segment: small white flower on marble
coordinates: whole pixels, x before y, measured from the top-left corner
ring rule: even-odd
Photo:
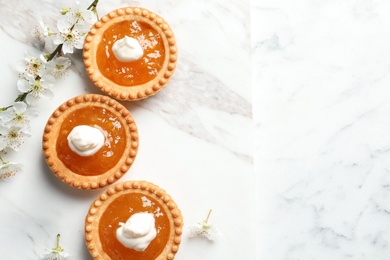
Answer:
[[[68,68],[70,67],[71,63],[70,59],[66,57],[59,57],[47,62],[46,65],[47,72],[56,78],[60,78],[66,75],[67,69]]]
[[[17,81],[17,84],[18,90],[27,94],[26,100],[27,104],[31,105],[36,103],[40,98],[49,97],[49,98],[53,97],[53,93],[50,88],[54,85],[55,79],[52,75],[46,74],[41,77],[40,76],[36,77],[34,77],[30,75],[25,76],[25,78],[22,78]]]
[[[215,237],[216,239],[218,233],[214,226],[213,226],[209,224],[208,223],[209,218],[212,211],[213,210],[210,210],[206,218],[206,219],[201,222],[200,222],[195,225],[189,227],[189,236],[191,237],[195,237],[197,236],[205,238],[209,240],[215,240]]]
[[[40,256],[39,260],[66,260],[70,259],[70,255],[68,253],[64,252],[60,252],[53,249],[52,250],[46,249],[46,252]]]
[[[67,253],[64,250],[59,244],[60,239],[60,235],[58,233],[57,238],[57,246],[51,250],[49,249],[44,250],[47,251],[41,255],[38,259],[39,260],[69,260],[71,256]]]
[[[1,159],[1,157],[0,156],[1,161],[0,168],[0,180],[8,180],[8,178],[14,176],[17,172],[21,170],[22,166],[22,164],[13,162],[6,162]]]
[[[27,104],[23,102],[14,102],[11,108],[8,109],[0,113],[0,118],[3,124],[7,125],[12,124],[19,127],[28,127],[31,120],[39,115],[39,113],[37,109],[33,108],[28,108]]]

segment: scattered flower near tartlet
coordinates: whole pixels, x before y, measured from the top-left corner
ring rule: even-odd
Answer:
[[[209,240],[215,240],[217,236],[218,233],[214,226],[213,226],[209,224],[208,223],[209,218],[212,211],[211,208],[210,210],[206,218],[206,219],[201,222],[199,222],[195,225],[189,227],[189,235],[190,237],[194,237],[198,236],[203,238],[207,238]]]
[[[45,250],[46,252],[41,255],[38,259],[39,260],[68,260],[70,259],[70,255],[68,253],[64,252],[64,250],[59,244],[60,238],[60,234],[58,234],[57,237],[57,243],[56,247],[50,250],[51,249],[47,249]]]

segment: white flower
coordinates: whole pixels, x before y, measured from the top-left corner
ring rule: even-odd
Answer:
[[[48,36],[49,37],[56,33],[48,26],[43,22],[42,18],[39,18],[39,27],[35,28],[34,33],[35,38],[41,42],[45,42],[45,40]]]
[[[204,221],[200,223],[197,223],[196,225],[189,227],[190,237],[193,237],[198,236],[206,238],[209,240],[214,240],[216,236],[217,232],[213,226],[211,225],[209,225]]]
[[[63,43],[62,50],[64,54],[69,53],[73,53],[73,48],[82,49],[85,37],[91,26],[93,24],[98,20],[94,12],[90,10],[87,10],[88,6],[86,2],[82,1],[83,2],[76,2],[76,6],[71,8],[62,8],[61,13],[65,15],[57,21],[57,27],[60,33],[54,38],[54,43],[58,45]]]
[[[31,119],[37,117],[39,114],[38,110],[34,108],[27,108],[27,104],[23,102],[14,102],[13,106],[5,111],[0,113],[0,119],[1,119],[3,123],[9,123],[17,126],[24,127],[28,127],[29,123],[30,123]]]
[[[46,64],[46,68],[48,72],[49,73],[56,78],[59,78],[64,76],[68,67],[71,65],[71,62],[69,58],[63,57],[59,57],[57,58],[47,62]]]
[[[73,24],[79,23],[82,24],[86,23],[90,25],[94,24],[97,20],[97,18],[92,10],[87,10],[88,6],[87,2],[83,1],[84,2],[76,2],[76,6],[74,7],[68,8],[70,9],[63,8],[65,15],[69,21]]]
[[[85,36],[87,32],[81,24],[76,23],[76,24],[72,23],[69,19],[60,19],[57,21],[57,25],[59,32],[59,34],[55,37],[53,42],[58,45],[63,43],[62,50],[64,54],[69,53],[73,53],[73,48],[80,49],[82,49],[84,41]]]
[[[51,75],[46,74],[41,77],[39,76],[35,77],[28,75],[24,78],[18,80],[17,84],[18,88],[18,90],[24,93],[28,93],[26,99],[27,104],[34,104],[39,98],[46,97],[53,97],[53,93],[50,88],[52,87],[55,80],[55,78]]]
[[[209,240],[214,240],[216,237],[218,233],[218,232],[212,225],[208,224],[208,220],[210,216],[212,210],[210,210],[206,219],[203,221],[194,225],[189,227],[189,236],[192,237],[199,236],[205,238],[206,238]]]
[[[54,36],[58,34],[55,27],[50,27],[44,23],[42,19],[40,17],[39,19],[39,26],[36,26],[33,33],[35,37],[40,43],[44,43],[44,50],[48,53],[50,53],[54,51],[56,47],[53,42]]]
[[[60,251],[53,249],[52,250],[46,249],[46,252],[39,257],[39,260],[66,260],[70,259],[70,255],[68,253]]]
[[[54,248],[50,250],[48,249],[44,250],[47,251],[39,257],[38,260],[66,260],[70,259],[70,255],[68,253],[64,252],[64,250],[59,244],[60,239],[60,235],[58,233],[57,238],[57,246]]]
[[[31,136],[27,129],[27,128],[22,127],[14,125],[12,125],[9,127],[3,126],[5,125],[0,125],[0,150],[3,150],[8,147],[16,151],[18,151],[20,147],[23,142],[25,136]]]
[[[25,74],[35,76],[44,74],[45,69],[45,65],[44,64],[45,59],[42,54],[38,57],[34,56],[30,53],[26,52],[24,60],[20,61],[17,65],[17,69],[21,74],[21,75]]]
[[[1,165],[0,163],[0,179],[3,180],[9,177],[10,177],[14,176],[17,172],[21,170],[23,164],[11,162],[5,162],[3,161]]]

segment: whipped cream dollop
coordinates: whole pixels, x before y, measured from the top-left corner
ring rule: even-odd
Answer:
[[[143,251],[147,248],[150,243],[156,236],[157,232],[155,227],[155,223],[154,214],[150,213],[143,212],[134,214],[124,223],[120,222],[120,227],[117,229],[116,234],[117,239],[127,248],[131,248],[137,251]]]
[[[115,42],[112,47],[112,50],[117,60],[121,61],[122,62],[132,62],[140,59],[143,55],[143,50],[141,46],[138,41],[134,38],[126,36],[125,37]]]
[[[105,141],[105,137],[103,133],[99,129],[85,125],[80,125],[73,128],[69,134],[67,138],[70,149],[76,153],[81,156],[91,156],[97,152],[103,145]]]

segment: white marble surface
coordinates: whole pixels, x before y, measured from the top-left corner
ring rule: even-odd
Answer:
[[[249,20],[250,6],[248,1],[236,0],[138,1],[100,0],[98,11],[101,16],[114,9],[126,6],[141,6],[159,14],[170,24],[176,36],[179,52],[178,64],[174,75],[165,89],[149,99],[135,102],[123,102],[133,115],[139,129],[140,145],[137,157],[129,172],[120,180],[148,180],[167,190],[182,210],[186,227],[204,219],[210,208],[214,209],[209,222],[218,228],[222,235],[214,242],[198,239],[188,239],[188,232],[184,232],[181,246],[176,259],[255,259],[255,207],[253,163],[251,90]],[[21,152],[7,154],[6,160],[23,162],[25,168],[8,182],[0,182],[0,259],[36,259],[45,249],[54,247],[57,233],[61,234],[63,247],[76,259],[91,259],[84,242],[84,218],[91,203],[102,191],[83,191],[65,185],[50,172],[44,161],[41,150],[41,135],[47,119],[55,108],[68,99],[83,93],[101,93],[91,83],[85,73],[80,51],[71,56],[73,64],[66,78],[57,82],[54,87],[55,98],[37,103],[40,115],[32,124],[33,137],[26,139]],[[44,20],[55,21],[60,7],[66,6],[66,1],[30,0],[10,1],[0,0],[0,67],[2,78],[0,89],[0,107],[9,105],[18,93],[16,86],[17,74],[15,64],[24,57],[25,49],[36,53],[40,49],[31,33],[38,24],[37,18],[41,16]]]
[[[295,1],[283,0],[264,0],[252,2],[252,57],[254,100],[255,144],[255,169],[258,186],[258,238],[257,259],[296,260],[326,260],[330,259],[381,260],[389,259],[390,251],[390,99],[390,6],[388,1],[374,0],[321,1],[303,0]]]

